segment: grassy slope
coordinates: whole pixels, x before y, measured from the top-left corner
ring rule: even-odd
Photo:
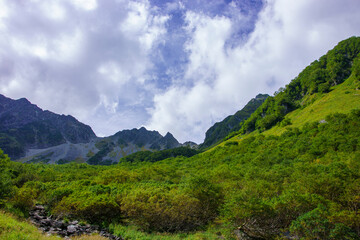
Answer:
[[[164,171],[164,180],[168,178],[174,181],[179,181],[186,174],[192,175],[208,171],[216,180],[216,174],[223,176],[228,174],[226,169],[230,167],[224,161],[228,158],[234,159],[236,153],[230,150],[224,152],[221,148],[227,143],[233,141],[241,141],[251,136],[256,136],[260,134],[257,130],[247,135],[239,135],[227,140],[203,153],[187,159],[169,159],[153,164],[142,164],[138,166],[132,166],[141,173],[142,169],[147,176],[152,176],[151,171],[159,169]],[[360,108],[360,92],[357,88],[355,79],[351,77],[342,84],[335,87],[330,93],[317,96],[314,102],[301,109],[297,109],[289,114],[285,117],[290,119],[292,124],[284,127],[276,126],[266,131],[262,132],[263,135],[279,135],[285,131],[287,127],[300,127],[308,122],[319,121],[324,119],[328,115],[335,112],[348,113],[352,110]],[[118,225],[113,227],[114,232],[128,239],[160,239],[164,240],[169,239],[218,239],[216,226],[211,226],[204,232],[196,232],[185,234],[157,234],[155,233],[149,234],[139,231],[135,228]],[[43,235],[33,226],[25,222],[19,222],[9,215],[0,212],[0,239],[59,239]],[[230,185],[224,188],[225,192],[230,191],[234,186]],[[98,235],[92,239],[101,239]],[[228,177],[233,178],[230,174]],[[83,239],[91,239],[88,237]],[[176,177],[177,173],[180,176]]]
[[[360,108],[360,91],[357,87],[356,81],[352,75],[351,77],[344,82],[344,83],[337,86],[329,93],[321,96],[320,94],[317,98],[313,103],[302,109],[298,109],[288,114],[287,114],[286,118],[290,119],[292,124],[291,123],[290,127],[300,127],[307,123],[319,121],[324,120],[327,115],[337,112],[338,113],[349,113],[351,110]],[[271,129],[263,133],[269,135],[279,135],[285,131],[286,127],[275,126]]]
[[[9,214],[0,211],[0,240],[58,240],[63,238],[56,236],[48,236],[40,232],[36,227],[31,224],[27,222],[18,220],[13,216]],[[74,240],[86,240],[84,239],[93,240],[104,240],[108,239],[103,237],[96,235],[98,236],[86,236],[71,238]]]
[[[311,97],[314,99],[313,103],[307,105],[306,107],[297,109],[289,113],[285,117],[291,120],[291,125],[283,127],[277,125],[266,131],[262,132],[265,136],[274,135],[279,135],[285,132],[286,128],[293,127],[299,128],[308,123],[324,120],[327,115],[334,113],[348,113],[355,109],[360,109],[360,89],[357,88],[358,86],[356,82],[357,80],[351,75],[345,82],[333,88],[332,92],[325,94],[320,94]],[[257,130],[246,135],[238,135],[230,139],[219,144],[218,146],[224,146],[227,142],[234,141],[240,141],[249,137],[258,135],[259,131]],[[207,150],[212,152],[216,147]]]
[[[343,83],[337,86],[328,94],[318,95],[314,97],[314,101],[303,108],[298,109],[286,115],[286,118],[290,119],[292,124],[284,127],[276,126],[268,130],[260,133],[264,135],[279,135],[285,131],[288,127],[302,127],[305,123],[323,120],[328,115],[335,112],[344,113],[349,113],[351,110],[360,108],[360,90],[357,89],[356,81],[352,76]],[[259,135],[259,131],[255,131],[247,135],[239,135],[225,141],[203,153],[188,159],[169,159],[153,164],[141,164],[134,169],[146,169],[147,176],[153,170],[159,167],[163,167],[169,171],[163,174],[166,178],[180,170],[181,174],[186,173],[190,175],[212,169],[209,173],[217,169],[221,175],[228,174],[226,171],[227,167],[226,163],[222,163],[227,157],[234,158],[234,152],[224,152],[220,149],[229,142],[235,141],[239,142],[249,137]],[[162,234],[154,233],[150,234],[137,230],[136,227],[116,225],[112,228],[115,233],[129,239],[157,240],[178,239],[218,239],[216,226],[209,227],[205,232],[196,232],[185,234]],[[58,239],[55,237],[49,237],[42,234],[33,226],[26,222],[19,222],[11,216],[0,212],[0,239]],[[103,239],[98,236],[86,237],[82,239]],[[229,191],[234,187],[230,184],[224,191]]]

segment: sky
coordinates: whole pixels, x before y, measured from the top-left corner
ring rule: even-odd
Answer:
[[[203,142],[206,130],[215,123],[236,112],[259,93],[272,94],[295,78],[302,69],[323,55],[340,41],[352,36],[360,36],[360,0],[354,0],[205,0],[50,0],[0,0],[0,93],[15,100],[24,97],[41,108],[60,114],[72,115],[82,122],[91,126],[97,136],[109,136],[121,130],[143,127],[158,131],[164,135],[170,131],[180,142],[191,141],[198,143]]]

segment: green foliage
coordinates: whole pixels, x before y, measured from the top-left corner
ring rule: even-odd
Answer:
[[[25,154],[25,146],[31,146],[36,145],[39,147],[46,147],[61,144],[66,142],[63,136],[59,130],[52,126],[51,122],[43,121],[44,122],[39,122],[34,122],[30,123],[18,128],[14,129],[10,129],[4,132],[0,133],[0,146],[5,149],[3,150],[8,154],[15,159],[21,157]]]
[[[186,155],[187,149],[161,151],[157,153],[141,152],[130,156],[119,164],[111,166],[96,166],[74,163],[61,165],[25,164],[10,162],[6,155],[0,153],[0,175],[7,184],[0,185],[3,205],[25,210],[36,202],[46,204],[51,214],[97,223],[103,226],[111,226],[116,233],[127,235],[129,239],[216,239],[215,235],[223,239],[239,239],[243,236],[260,239],[360,239],[360,107],[357,95],[359,59],[354,59],[358,54],[358,38],[350,38],[308,67],[284,89],[280,89],[274,97],[269,97],[243,125],[243,132],[257,130],[248,135],[238,136],[202,153]],[[111,147],[105,142],[100,147],[104,155]],[[270,134],[274,125],[282,133],[275,135]],[[314,117],[322,108],[327,108],[318,116]],[[330,89],[320,84],[330,84]],[[288,114],[293,108],[298,110]],[[331,113],[326,118],[324,113]],[[344,113],[334,113],[338,110]],[[349,79],[342,83],[350,75]]]
[[[5,198],[9,197],[12,192],[13,192],[12,177],[11,171],[9,171],[10,161],[10,160],[6,154],[5,155],[1,149],[0,150],[0,205],[1,207],[4,203],[5,202]]]
[[[252,113],[265,101],[268,96],[267,94],[259,94],[255,98],[248,102],[244,108],[234,114],[229,116],[220,122],[215,123],[212,127],[207,130],[205,139],[203,144],[201,144],[201,148],[206,148],[211,146],[215,144],[223,139],[230,134],[236,132],[240,129],[241,125],[240,124],[248,118],[249,118]]]
[[[115,199],[108,193],[102,193],[98,191],[93,191],[83,191],[75,192],[66,197],[63,197],[61,201],[57,204],[53,211],[54,214],[62,216],[75,217],[87,220],[87,221],[100,224],[104,222],[109,223],[113,221],[118,221],[121,217],[121,213],[119,205]]]
[[[30,164],[26,165],[5,161],[5,167],[10,174],[10,178],[17,190],[8,196],[7,203],[24,211],[37,202],[46,204],[52,214],[106,225],[110,223],[135,225],[140,230],[152,233],[160,232],[177,233],[213,229],[215,223],[219,223],[219,235],[227,239],[235,238],[235,229],[253,238],[274,239],[289,230],[293,237],[300,236],[306,240],[312,234],[321,238],[325,233],[327,239],[340,239],[342,235],[350,239],[360,234],[360,218],[358,214],[360,207],[360,144],[360,110],[355,110],[349,114],[333,114],[328,116],[323,123],[306,124],[301,128],[292,128],[288,126],[286,131],[280,136],[258,134],[246,137],[240,141],[232,140],[213,149],[188,158],[180,156],[153,162],[140,161],[126,162],[112,166],[94,166],[83,164],[45,165]]]
[[[296,109],[309,103],[306,99],[313,99],[309,96],[319,93],[326,93],[330,91],[331,87],[343,83],[352,73],[358,77],[360,67],[359,63],[360,43],[360,37],[353,37],[339,43],[336,47],[307,67],[283,89],[276,93],[275,97],[269,97],[244,123],[241,129],[241,133],[248,133],[257,130],[264,131],[269,129],[277,123],[282,121],[286,114]]]
[[[0,133],[0,145],[5,152],[13,156],[19,156],[23,154],[25,150],[24,149],[23,145],[17,141],[14,137],[12,137],[5,133]]]
[[[179,147],[177,148],[170,149],[152,152],[150,151],[140,151],[132,154],[120,159],[120,163],[125,162],[155,162],[163,160],[168,158],[182,156],[186,157],[190,157],[199,153],[201,152],[187,147]]]
[[[59,238],[55,236],[46,236],[42,234],[41,233],[36,227],[32,225],[27,222],[17,220],[15,217],[9,214],[0,211],[0,240],[54,240],[58,240]]]
[[[95,145],[99,150],[96,154],[90,157],[87,161],[88,164],[95,165],[109,165],[111,164],[111,160],[110,162],[105,159],[104,161],[103,158],[109,154],[113,150],[115,146],[114,143],[110,142],[105,139],[104,140],[97,142]]]
[[[342,223],[334,223],[329,220],[329,216],[330,214],[324,205],[319,205],[318,207],[300,216],[294,221],[292,223],[290,229],[291,233],[301,239],[334,239],[359,239],[353,231],[347,226]]]

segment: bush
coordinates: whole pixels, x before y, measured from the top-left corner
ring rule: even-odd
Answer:
[[[104,223],[109,223],[113,221],[117,221],[121,218],[121,214],[120,207],[116,199],[108,194],[97,194],[92,192],[86,191],[84,192],[78,192],[74,193],[67,197],[64,197],[54,209],[53,213],[59,216],[77,217],[90,222],[99,224]]]

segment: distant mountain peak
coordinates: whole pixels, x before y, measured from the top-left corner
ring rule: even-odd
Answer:
[[[234,115],[231,115],[225,118],[223,121],[215,123],[212,127],[207,130],[206,135],[204,142],[201,146],[202,148],[211,146],[222,140],[232,132],[240,130],[240,123],[250,117],[250,116],[266,99],[270,95],[266,94],[258,94],[257,96],[249,101],[242,110],[237,111]]]
[[[255,99],[264,99],[265,97],[265,99],[270,96],[267,94],[263,94],[259,93],[261,94],[256,95]]]
[[[75,143],[81,143],[88,142],[96,136],[90,127],[80,122],[71,116],[59,115],[46,110],[44,111],[34,104],[33,104],[25,98],[14,100],[1,95],[0,98],[0,133],[1,137],[0,146],[10,157],[15,158],[22,157],[29,148],[44,148],[58,145],[66,142]]]
[[[168,131],[164,137],[167,138],[174,138],[174,136],[169,132]]]

